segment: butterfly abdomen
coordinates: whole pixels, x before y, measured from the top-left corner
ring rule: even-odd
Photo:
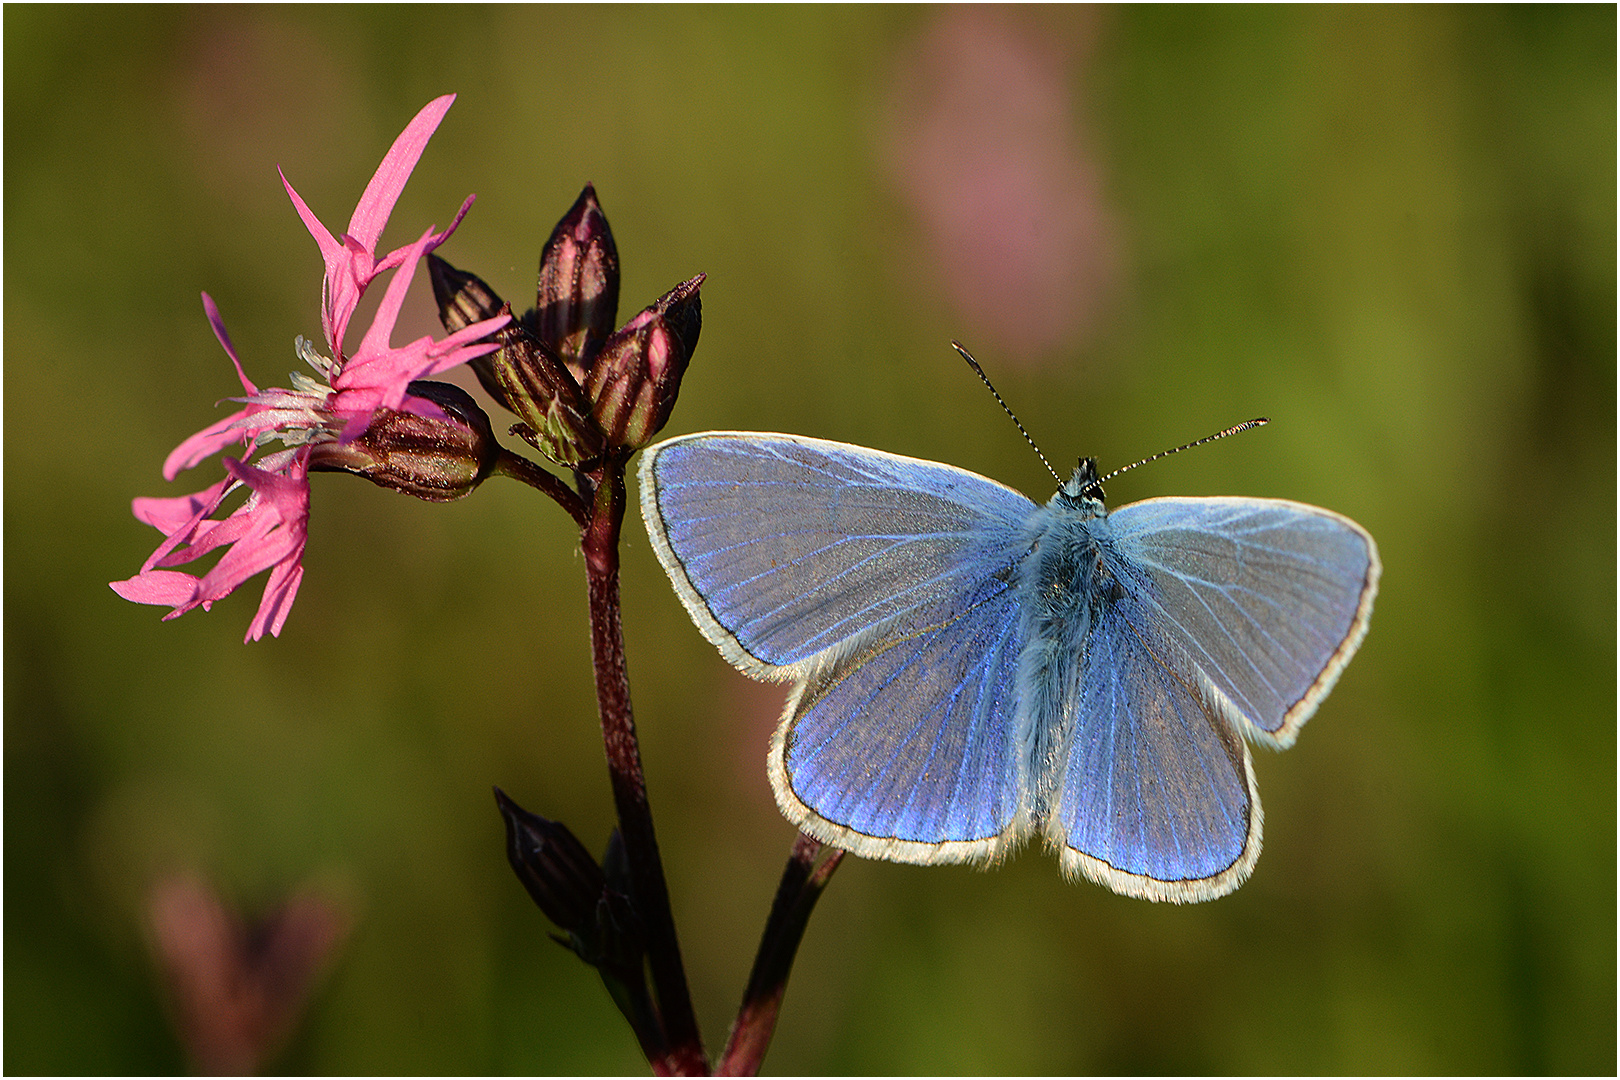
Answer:
[[[1019,579],[1025,648],[1020,658],[1020,706],[1017,734],[1028,821],[1038,830],[1054,804],[1064,762],[1068,753],[1082,655],[1100,607],[1116,599],[1120,589],[1108,565],[1108,521],[1097,500],[1069,500],[1060,495],[1032,518],[1037,534]]]

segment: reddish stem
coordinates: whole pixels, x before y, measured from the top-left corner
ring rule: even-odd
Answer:
[[[589,525],[589,510],[579,495],[563,481],[535,463],[502,447],[493,472],[516,479],[546,494],[567,511],[583,532]]]
[[[715,1071],[716,1075],[756,1076],[773,1035],[791,968],[812,911],[845,852],[833,848],[831,855],[817,867],[814,860],[823,849],[821,842],[801,833],[795,842],[764,929],[752,972],[726,1047]]]
[[[657,1031],[644,1030],[646,1010],[625,1008],[654,1072],[661,1075],[706,1075],[709,1070],[691,1001],[649,806],[631,705],[622,634],[618,545],[626,503],[623,459],[616,456],[589,474],[577,474],[579,493],[533,462],[503,449],[496,471],[525,482],[558,502],[581,527],[588,587],[594,669],[604,746],[636,907],[646,930],[647,959],[658,1007]],[[822,843],[802,834],[795,843],[765,927],[748,985],[716,1073],[724,1075],[756,1075],[773,1036],[792,964],[814,906],[845,853],[837,850],[816,867]],[[639,981],[621,973],[628,988]]]
[[[630,700],[620,614],[618,544],[626,500],[623,459],[615,458],[591,474],[596,491],[581,541],[587,572],[594,667],[600,717],[613,794],[634,891],[633,901],[646,929],[648,962],[668,1050],[665,1059],[651,1062],[655,1071],[684,1075],[706,1075],[709,1071],[690,997],[646,791]]]

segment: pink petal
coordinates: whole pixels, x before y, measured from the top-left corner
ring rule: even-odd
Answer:
[[[441,245],[453,234],[476,200],[476,194],[470,194],[459,209],[450,226],[442,232],[436,233],[430,238],[423,254],[431,252]],[[406,255],[414,245],[407,245],[395,250],[377,261],[373,274],[378,274],[402,264]]]
[[[182,471],[190,468],[228,447],[250,441],[252,434],[240,426],[240,422],[252,414],[248,408],[220,420],[185,440],[165,459],[162,472],[165,479],[171,481]]]
[[[278,167],[285,188],[298,213],[320,249],[325,267],[322,294],[322,321],[324,335],[335,356],[341,356],[343,334],[365,287],[375,272],[373,256],[352,239],[335,239],[293,188]]]
[[[212,602],[224,598],[254,576],[285,561],[295,562],[301,558],[305,537],[262,502],[256,509],[258,513],[247,521],[250,528],[229,548],[214,567],[204,574],[198,582],[197,595],[200,601]]]
[[[173,609],[164,617],[169,620],[200,606],[205,610],[264,569],[272,572],[246,640],[257,640],[267,631],[279,635],[302,578],[301,560],[307,536],[308,501],[307,450],[301,453],[271,455],[282,471],[268,471],[227,457],[224,462],[229,477],[201,493],[174,499],[137,499],[135,514],[170,534],[136,577],[110,585],[121,596],[135,602],[170,605]],[[222,546],[229,547],[213,568],[200,577],[157,567],[189,562]],[[229,492],[242,484],[253,490],[249,500],[224,520],[207,520]]]
[[[405,398],[407,384],[431,366],[428,354],[433,339],[426,337],[401,348],[392,347],[390,339],[420,258],[435,238],[431,229],[404,250],[404,260],[391,279],[371,325],[353,356],[334,379],[332,385],[339,392],[327,403],[336,415],[347,418],[341,440],[350,441],[364,431],[373,413],[380,408],[398,409]]]
[[[233,544],[240,540],[254,528],[257,507],[251,497],[248,502],[222,520],[200,520],[192,527],[169,538],[176,545],[165,555],[162,548],[147,562],[151,566],[172,567],[193,561],[221,547]]]
[[[190,560],[184,555],[175,556],[176,549],[191,544],[201,532],[211,531],[205,521],[218,507],[225,497],[236,485],[227,478],[195,495],[172,500],[135,500],[132,507],[138,520],[146,521],[145,513],[151,516],[150,523],[165,533],[165,540],[142,565],[142,574],[160,565],[170,566]],[[187,508],[195,508],[190,517],[182,518],[181,513]]]
[[[468,326],[439,342],[427,336],[377,356],[368,356],[349,382],[354,383],[330,399],[330,406],[337,415],[352,416],[363,411],[370,413],[383,408],[441,418],[444,412],[431,403],[412,398],[408,393],[408,383],[436,375],[500,347],[496,342],[480,342],[460,346],[461,341],[491,333],[510,321],[510,315],[503,315]],[[342,439],[348,442],[364,430],[364,426]],[[410,406],[410,402],[419,402],[419,407]]]
[[[498,348],[495,343],[470,344],[510,322],[508,313],[467,326],[438,342],[427,336],[397,348],[389,342],[417,266],[424,253],[441,241],[447,233],[436,234],[429,230],[413,244],[401,249],[403,262],[394,274],[373,321],[356,352],[332,382],[338,393],[328,404],[337,415],[348,417],[341,439],[349,441],[361,434],[369,423],[369,414],[380,408],[401,410],[407,396],[406,388],[411,381],[436,374]],[[358,419],[362,413],[366,414],[364,424]]]
[[[306,456],[293,459],[287,475],[270,473],[228,458],[225,462],[228,473],[253,489],[256,497],[231,517],[241,522],[245,530],[215,566],[197,582],[194,603],[205,607],[225,596],[263,570],[272,569],[260,606],[245,640],[258,640],[266,630],[276,636],[284,622],[302,577],[301,560],[307,536],[308,492]]]
[[[295,208],[319,246],[326,269],[323,290],[322,314],[323,330],[335,358],[344,357],[343,343],[347,326],[366,288],[381,272],[403,263],[411,247],[398,249],[379,262],[374,250],[388,219],[423,150],[455,98],[447,94],[429,103],[416,115],[387,152],[356,207],[346,235],[334,239],[282,174],[283,183]],[[433,250],[453,233],[474,200],[469,196],[449,228],[434,235],[426,250]]]
[[[246,392],[249,396],[258,394],[257,388],[247,377],[223,323],[222,319],[214,300],[204,291],[201,295],[205,309],[205,313],[215,333],[216,337],[233,363]]]
[[[283,171],[278,166],[277,171],[296,210],[320,248],[324,260],[329,269],[343,252],[343,245],[329,232],[288,181]]]
[[[379,166],[357,205],[347,231],[366,251],[373,252],[395,204],[428,142],[455,99],[455,94],[440,96],[421,109],[392,145]]]
[[[185,440],[164,460],[163,473],[165,479],[172,480],[182,471],[193,467],[203,460],[233,445],[252,443],[260,431],[278,426],[283,417],[260,414],[269,412],[269,406],[261,402],[253,402],[246,408],[218,421]],[[217,338],[231,360],[241,382],[248,395],[257,397],[260,393],[245,373],[215,303],[205,291],[202,295],[205,312]],[[304,397],[288,395],[288,399],[303,405]],[[246,422],[251,417],[260,417],[254,425]],[[271,396],[288,392],[271,390]]]
[[[433,362],[432,366],[422,377],[439,373],[483,355],[496,351],[500,347],[498,342],[481,340],[506,325],[513,318],[507,313],[466,326],[434,344],[430,352]]]
[[[203,491],[190,495],[175,497],[137,497],[132,502],[132,511],[137,520],[156,528],[167,536],[211,513],[219,504],[230,481],[223,479]]]
[[[304,572],[301,562],[281,564],[274,568],[267,583],[260,605],[245,637],[244,642],[259,640],[267,630],[273,636],[279,636],[297,594]]]
[[[224,459],[223,464],[230,475],[250,487],[263,498],[275,504],[279,514],[292,516],[307,512],[309,493],[307,474],[307,453],[293,458],[284,471],[272,471],[230,458]]]
[[[163,570],[147,570],[129,579],[110,583],[110,587],[122,598],[137,603],[164,605],[179,608],[189,603],[195,597],[197,578],[182,572]]]
[[[355,354],[355,359],[361,361],[373,355],[385,353],[391,350],[389,342],[418,263],[434,238],[431,227],[418,241],[405,249],[405,258],[391,279],[374,319]]]

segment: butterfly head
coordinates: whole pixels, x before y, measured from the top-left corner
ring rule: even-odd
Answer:
[[[1094,458],[1080,458],[1076,468],[1068,481],[1063,484],[1057,497],[1067,504],[1085,508],[1096,514],[1105,514],[1104,495]]]

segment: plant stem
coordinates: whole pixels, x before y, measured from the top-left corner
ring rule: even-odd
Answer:
[[[658,1033],[647,1029],[647,1001],[628,971],[616,974],[620,992],[613,995],[634,1028],[655,1074],[704,1076],[709,1070],[691,1001],[651,815],[632,712],[622,632],[618,547],[627,500],[623,458],[615,456],[590,473],[575,472],[577,491],[539,465],[503,448],[494,470],[544,492],[566,510],[580,526],[587,576],[594,670],[604,747],[635,906],[646,933],[647,963],[656,1000]],[[756,1075],[774,1034],[787,981],[809,917],[845,852],[836,850],[816,867],[822,844],[802,833],[795,842],[765,927],[744,997],[716,1072],[723,1075]],[[611,993],[616,984],[604,971]]]
[[[588,583],[593,659],[601,725],[616,809],[634,890],[632,898],[646,930],[648,962],[668,1050],[665,1060],[651,1062],[655,1070],[682,1075],[707,1075],[708,1067],[690,998],[648,800],[631,707],[621,623],[618,544],[626,500],[623,458],[615,457],[591,474],[596,489],[582,538]]]
[[[579,495],[563,481],[535,463],[502,447],[493,473],[516,479],[542,492],[550,497],[567,511],[583,532],[589,525],[589,508]]]
[[[812,911],[845,852],[835,849],[818,868],[814,861],[823,848],[822,843],[801,833],[795,842],[768,917],[746,991],[723,1054],[715,1070],[716,1075],[756,1075],[773,1036],[791,967]]]

